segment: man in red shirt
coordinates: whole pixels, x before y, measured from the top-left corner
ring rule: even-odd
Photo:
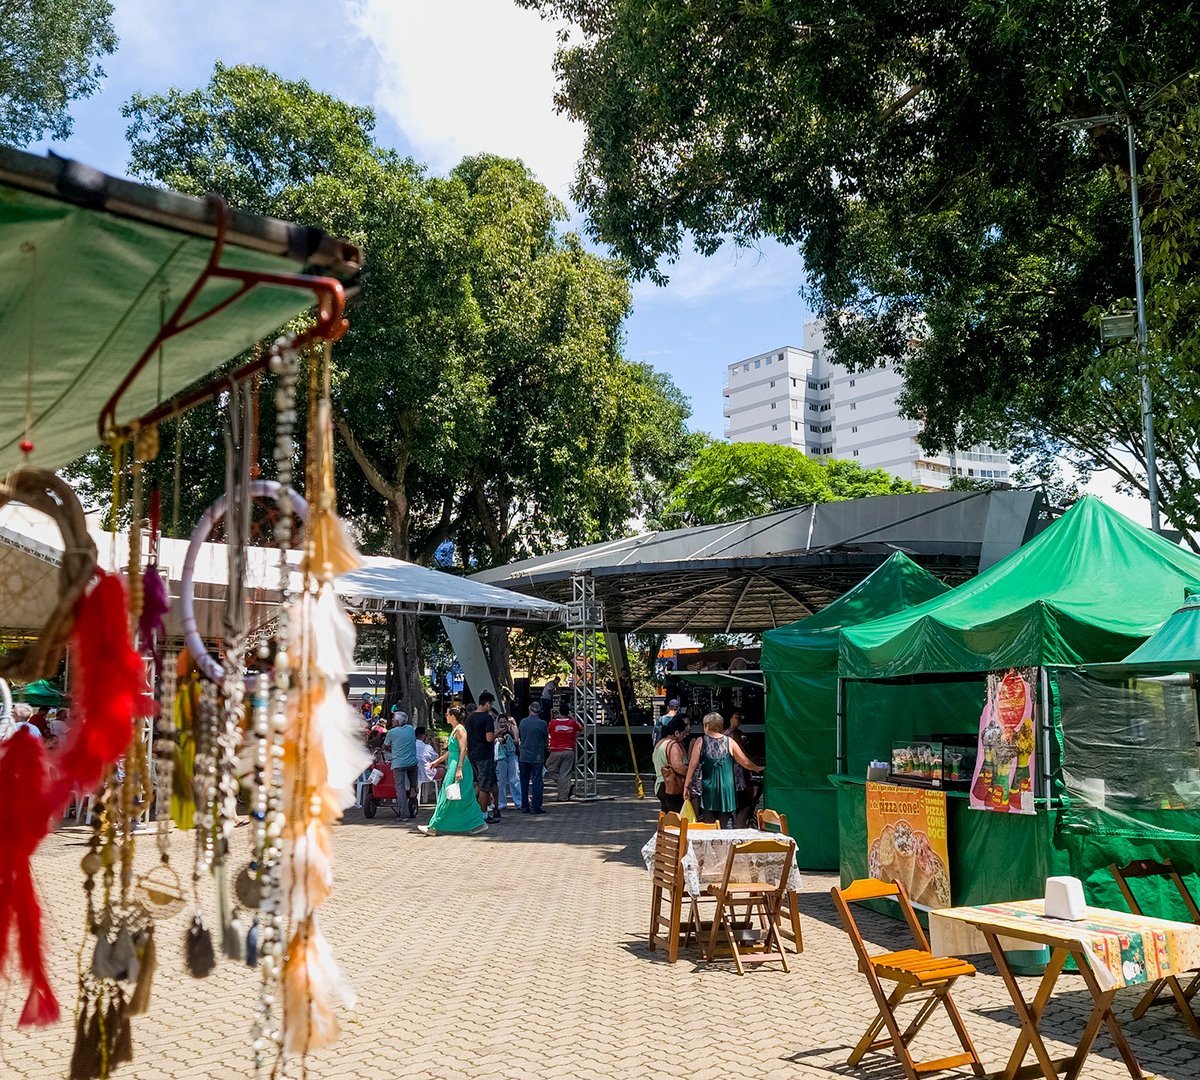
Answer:
[[[559,716],[549,720],[549,753],[546,760],[547,775],[556,777],[557,801],[565,801],[570,798],[575,756],[575,746],[578,734],[583,730],[583,725],[576,719],[569,715],[568,707],[564,704],[559,707]]]

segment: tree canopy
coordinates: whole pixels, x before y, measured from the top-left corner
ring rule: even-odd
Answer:
[[[1133,489],[1145,491],[1136,350],[1126,347],[1098,350],[1098,314],[1131,304],[1133,281],[1127,150],[1122,126],[1108,123],[1085,132],[1056,128],[1055,123],[1129,109],[1138,122],[1145,214],[1153,368],[1165,511],[1185,533],[1200,529],[1196,391],[1200,389],[1195,266],[1199,105],[1193,73],[1200,44],[1200,12],[1169,0],[1033,0],[914,5],[896,0],[611,0],[519,0],[576,25],[559,57],[560,105],[587,127],[576,192],[594,231],[638,272],[660,279],[689,237],[707,253],[729,238],[745,245],[770,235],[802,248],[812,306],[828,320],[828,340],[838,362],[855,369],[893,358],[905,372],[904,411],[923,421],[922,443],[931,451],[986,441],[1011,447],[1030,469],[1065,457],[1083,469],[1110,467]]]
[[[565,543],[585,543],[621,532],[675,473],[688,445],[686,404],[669,380],[622,356],[622,325],[631,301],[624,264],[588,253],[576,236],[559,231],[566,211],[520,162],[491,156],[467,158],[444,179],[374,143],[372,113],[260,68],[217,66],[207,87],[134,97],[127,106],[133,174],[194,193],[216,190],[237,206],[324,228],[362,244],[366,260],[347,335],[334,349],[333,398],[341,446],[337,461],[340,505],[372,549],[426,564],[450,540],[463,567],[483,567]],[[396,620],[398,662],[414,695],[420,649],[415,618]]]
[[[712,443],[700,450],[673,489],[659,524],[666,528],[726,522],[805,504],[888,494],[910,493],[917,490],[912,484],[880,469],[866,469],[856,462],[837,460],[818,463],[794,447],[762,443]]]
[[[116,49],[117,38],[112,25],[113,6],[108,0],[0,0],[0,142],[21,146],[47,135],[62,141],[72,133],[72,122],[68,109],[71,101],[93,94],[104,74],[98,60]]]

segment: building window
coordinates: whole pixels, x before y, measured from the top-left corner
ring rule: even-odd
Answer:
[[[819,411],[829,411],[831,407],[829,403],[826,403],[819,406]]]
[[[808,381],[808,388],[813,390],[817,390],[817,383],[814,381]]]
[[[774,388],[776,384],[776,380],[771,380],[770,383],[770,388]]]
[[[754,365],[756,369],[761,368],[762,363],[760,359],[754,361]]]
[[[794,422],[794,430],[799,430],[800,426],[798,422]]]
[[[811,432],[818,433],[821,431],[819,425],[814,425],[810,424],[809,429]]]
[[[817,388],[822,390],[830,388],[830,381],[826,381],[819,384],[821,385]]]
[[[777,402],[772,401],[770,406],[773,411],[777,408]]]
[[[853,425],[851,429],[852,433],[857,433],[858,431],[858,427]]]
[[[769,356],[766,358],[766,362],[768,366],[772,364],[772,358],[773,357]]]
[[[854,458],[859,456],[859,450],[855,449],[853,453]]]
[[[823,455],[828,455],[832,453],[832,447],[826,447],[821,451]]]
[[[777,430],[778,426],[777,424],[772,424],[772,429],[773,431]]]
[[[791,381],[792,385],[793,388],[797,386],[797,381],[794,377]]]
[[[832,426],[830,425],[826,425],[821,428],[822,433],[827,433],[831,432]]]
[[[743,371],[748,372],[750,371],[750,367],[749,363],[745,363],[743,366]]]
[[[778,354],[778,359],[781,364],[784,360],[784,352],[783,354],[782,352]]]
[[[807,408],[811,411],[818,411],[818,406],[814,403],[810,403]]]
[[[851,411],[856,411],[856,403],[850,403],[849,407]]]

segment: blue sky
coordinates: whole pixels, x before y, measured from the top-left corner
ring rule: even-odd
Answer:
[[[55,151],[122,176],[128,159],[121,105],[136,91],[162,92],[172,85],[187,89],[206,83],[215,61],[261,64],[289,78],[304,78],[319,89],[377,110],[379,140],[444,173],[466,154],[487,151],[520,158],[565,201],[582,140],[581,130],[553,111],[555,28],[507,0],[187,0],[115,0],[119,50],[103,63],[108,76],[98,94],[74,105],[75,134]],[[690,252],[671,271],[671,285],[636,284],[634,311],[626,326],[628,355],[669,373],[692,402],[694,427],[721,436],[723,367],[732,361],[785,344],[801,345],[806,309],[798,295],[804,269],[799,256],[777,244],[767,242],[757,252],[725,249],[707,260]]]

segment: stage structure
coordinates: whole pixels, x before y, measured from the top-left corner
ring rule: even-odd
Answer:
[[[597,687],[597,633],[603,630],[604,620],[603,607],[595,601],[595,584],[590,572],[572,575],[572,600],[567,606],[567,625],[572,633],[573,657],[573,714],[584,727],[575,760],[574,783],[575,796],[579,799],[596,799],[598,762],[597,729],[599,718],[599,699]]]

